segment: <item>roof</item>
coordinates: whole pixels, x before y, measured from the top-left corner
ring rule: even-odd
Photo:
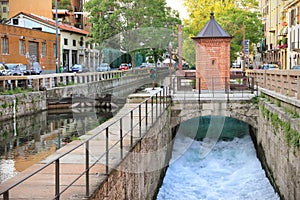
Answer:
[[[211,11],[210,17],[210,21],[208,21],[202,30],[198,33],[196,37],[193,37],[193,39],[204,38],[219,37],[217,38],[224,37],[229,38],[233,37],[231,36],[215,21],[214,17],[214,13],[212,12]]]
[[[43,23],[45,23],[51,26],[56,26],[56,22],[55,20],[40,16],[30,13],[21,12],[11,18],[14,18],[21,14],[33,19],[34,19]],[[72,32],[84,35],[88,35],[89,33],[89,32],[82,29],[77,28],[68,24],[63,23],[59,22],[58,24],[58,28],[61,30],[65,31]]]

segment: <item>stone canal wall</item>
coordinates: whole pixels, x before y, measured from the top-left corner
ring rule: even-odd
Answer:
[[[299,116],[300,114],[299,110],[300,106],[297,103],[289,102],[279,96],[264,94],[260,102],[259,111],[258,129],[253,131],[255,137],[253,137],[257,152],[263,166],[272,184],[280,194],[281,199],[292,200],[300,200],[300,149],[300,120]]]
[[[19,116],[27,115],[44,110],[48,109],[49,100],[58,101],[63,98],[68,97],[84,96],[89,98],[103,95],[110,94],[116,97],[122,96],[122,95],[134,92],[138,88],[148,83],[151,83],[150,75],[147,73],[142,73],[128,72],[125,76],[117,78],[110,79],[91,82],[85,84],[81,84],[58,87],[52,88],[45,91],[31,92],[9,95],[0,95],[0,121],[5,120],[13,119],[14,115]],[[159,77],[156,82],[168,75],[168,70],[162,70],[158,71]]]
[[[156,196],[165,173],[171,156],[173,144],[173,135],[170,129],[170,112],[166,111],[154,125],[149,129],[147,134],[137,143],[129,154],[117,168],[110,173],[106,180],[101,183],[98,190],[91,199],[112,199],[116,200],[123,199],[155,199]]]
[[[30,114],[47,109],[46,98],[46,92],[42,91],[41,92],[37,92],[23,93],[11,95],[1,95],[0,98],[0,120],[13,119],[14,117],[27,115]]]

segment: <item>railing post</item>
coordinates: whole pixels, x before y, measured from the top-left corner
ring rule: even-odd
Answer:
[[[109,167],[108,169],[109,161],[109,129],[107,126],[106,131],[106,175],[108,175]]]
[[[131,129],[130,144],[131,148],[133,145],[133,110],[131,110],[130,115],[130,125],[131,123],[130,128],[131,126],[130,130]]]
[[[89,197],[89,139],[86,143],[86,147],[85,151],[86,157],[86,197]]]
[[[120,120],[120,154],[122,160],[123,158],[123,132],[122,121],[122,117]]]
[[[5,191],[7,192],[3,193],[3,200],[9,200],[9,191]]]
[[[201,78],[199,78],[198,81],[198,100],[200,103],[201,89]]]
[[[59,164],[60,166],[59,161],[59,160],[58,158],[55,162],[55,194],[56,198],[54,199],[59,200],[60,197],[59,192],[60,194],[60,189],[59,189],[60,187],[59,173],[60,175],[59,166],[60,168]]]
[[[146,100],[145,105],[145,118],[146,130],[147,132],[148,122],[148,100]]]
[[[158,95],[157,92],[155,96],[156,98],[156,121],[158,117]]]
[[[141,103],[139,106],[139,136],[141,139],[141,130],[142,124],[141,109]],[[147,112],[146,114],[146,131],[147,129]],[[147,106],[147,100],[146,102],[146,108]]]
[[[159,93],[160,94],[159,101],[160,111],[160,115],[161,113],[162,101],[161,97],[162,99],[162,93],[161,95],[162,91],[161,89]]]
[[[153,96],[151,96],[151,125],[153,125],[153,115],[154,117],[153,108]]]
[[[227,101],[229,101],[229,91],[230,87],[228,83],[228,77],[225,77],[225,92],[227,95]]]

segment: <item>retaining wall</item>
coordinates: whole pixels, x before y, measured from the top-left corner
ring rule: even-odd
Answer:
[[[155,199],[159,189],[171,156],[173,144],[173,135],[170,129],[170,112],[166,111],[148,131],[141,141],[137,143],[129,154],[118,167],[109,174],[105,181],[103,181],[91,199],[112,199],[116,200],[123,199]]]
[[[281,199],[292,200],[300,200],[300,128],[299,107],[280,100],[273,95],[268,96],[266,95],[260,102],[258,124],[258,129],[252,131],[253,140],[256,146],[258,157],[259,157],[269,179],[280,195]]]

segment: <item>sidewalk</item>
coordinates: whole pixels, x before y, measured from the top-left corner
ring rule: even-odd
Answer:
[[[59,170],[60,172],[60,192],[80,175],[85,171],[86,156],[85,156],[87,150],[89,153],[89,162],[91,166],[95,162],[95,166],[91,168],[89,175],[90,182],[89,187],[89,193],[92,194],[93,192],[106,177],[106,163],[108,162],[109,167],[109,171],[118,165],[128,153],[132,145],[136,143],[140,138],[139,126],[136,125],[139,123],[139,110],[135,110],[132,117],[134,126],[132,138],[130,133],[131,125],[131,115],[122,116],[127,113],[133,108],[137,107],[138,103],[126,103],[122,109],[111,119],[105,122],[95,129],[80,137],[80,140],[76,140],[70,143],[58,150],[53,154],[42,161],[33,165],[13,178],[0,185],[0,191],[3,192],[7,188],[28,175],[32,173],[45,164],[55,159],[59,156],[69,151],[78,145],[83,141],[101,132],[89,142],[88,151],[85,144],[81,146],[59,160],[60,164]],[[35,175],[9,191],[9,199],[53,199],[55,195],[55,163],[53,163]],[[69,188],[63,193],[60,199],[81,199],[85,197],[86,192],[85,179],[85,174],[80,178]],[[152,116],[156,117],[156,112],[163,108],[159,108],[160,104],[156,105],[154,101],[153,108],[153,113],[148,114],[148,126],[151,125]],[[140,94],[136,94],[130,98],[136,98],[140,101],[161,89],[157,89],[150,92]],[[145,118],[141,127],[142,136],[146,131]],[[145,116],[145,106],[141,106],[141,114],[142,120]],[[109,159],[106,161],[106,146],[108,143],[110,150],[108,156]],[[109,140],[106,144],[106,127],[110,126],[108,134]],[[123,136],[122,149],[120,145],[120,132]],[[147,106],[148,112],[150,112],[152,107],[151,102]],[[122,117],[122,123],[118,120]]]

